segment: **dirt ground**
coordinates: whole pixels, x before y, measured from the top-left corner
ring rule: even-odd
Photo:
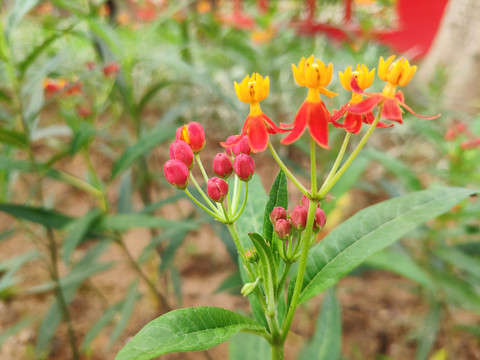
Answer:
[[[415,359],[416,345],[411,336],[422,324],[428,309],[412,282],[388,273],[376,271],[343,278],[337,286],[337,294],[341,304],[343,333],[342,340],[342,352],[349,360],[374,359],[387,359],[380,354],[396,360]],[[205,225],[198,230],[189,234],[175,258],[175,264],[181,273],[183,301],[181,305],[177,304],[172,288],[156,277],[158,262],[155,258],[148,262],[145,268],[149,276],[159,287],[167,290],[169,302],[175,307],[182,307],[207,305],[248,312],[247,299],[224,292],[216,293],[217,287],[236,269],[227,252],[223,243],[210,227]],[[27,315],[36,315],[37,321],[6,341],[0,350],[0,360],[15,360],[32,359],[39,321],[51,304],[52,293],[31,295],[25,291],[30,287],[47,281],[49,274],[43,261],[39,260],[27,265],[21,272],[22,284],[8,301],[0,301],[0,333]],[[94,323],[103,313],[107,304],[112,304],[123,298],[135,275],[118,246],[112,244],[102,258],[102,262],[115,261],[116,265],[109,270],[94,276],[82,286],[70,307],[76,334],[80,342]],[[82,357],[86,360],[113,359],[120,348],[148,322],[160,315],[145,283],[140,283],[139,290],[142,296],[137,303],[127,328],[117,342],[108,347],[112,327],[107,327],[92,343],[90,351]],[[452,327],[455,319],[464,323],[479,324],[480,318],[465,311],[449,308],[433,350],[446,348],[449,360],[480,360],[480,345],[475,337]],[[296,315],[286,347],[286,359],[295,359],[298,353],[313,332],[322,297],[318,296],[306,304]],[[47,190],[54,195],[57,209],[73,216],[83,215],[93,204],[83,198],[83,194],[62,185],[51,186],[47,183]],[[13,237],[0,243],[0,262],[35,248],[30,237],[23,233],[18,233]],[[165,355],[161,359],[227,359],[228,347],[226,343],[207,351]],[[150,238],[150,231],[143,229],[135,229],[125,234],[125,240],[128,248],[134,257],[138,256]],[[65,326],[61,325],[53,342],[49,360],[71,359]],[[265,186],[274,179],[270,177],[277,171],[273,162],[264,160],[266,155],[260,155],[256,158],[258,170],[267,177]],[[173,218],[180,207],[185,214],[193,207],[188,201],[162,208],[158,215]],[[83,177],[83,163],[77,158],[64,166],[71,172]],[[0,214],[0,231],[10,228],[14,223],[12,219],[4,214]],[[94,244],[86,243],[74,254],[77,259]],[[159,150],[155,157],[159,161],[165,158],[165,150]],[[359,204],[366,202],[361,194],[357,194]],[[161,197],[164,190],[159,190],[156,196]],[[30,227],[35,231],[41,231],[36,227]],[[113,201],[116,195],[111,193]],[[101,162],[94,165],[101,167]]]

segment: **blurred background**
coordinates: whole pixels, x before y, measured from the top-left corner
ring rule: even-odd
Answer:
[[[201,156],[208,170],[215,153],[223,151],[218,142],[240,132],[249,108],[236,98],[233,83],[254,72],[270,77],[270,93],[261,108],[276,123],[291,123],[306,94],[293,80],[291,64],[311,55],[334,65],[334,76],[329,88],[340,96],[325,100],[328,109],[338,109],[351,96],[341,88],[337,73],[360,62],[377,69],[379,57],[404,56],[419,68],[404,92],[407,104],[421,115],[443,114],[437,120],[424,120],[405,113],[404,124],[377,131],[323,206],[327,214],[327,232],[360,209],[383,200],[438,185],[480,188],[480,3],[476,0],[277,0],[209,0],[187,1],[147,0],[0,0],[0,359],[113,359],[117,351],[146,323],[170,309],[188,306],[213,305],[248,312],[248,302],[238,294],[241,284],[234,245],[227,232],[164,180],[162,169],[177,128],[193,120],[203,124],[208,140]],[[335,287],[342,315],[342,359],[460,359],[480,359],[480,200],[473,198],[414,231],[393,247],[374,255]],[[164,359],[261,359],[264,344],[242,335],[209,351],[167,355]],[[309,301],[296,317],[285,355],[289,359],[299,358],[313,335],[322,297]],[[301,176],[308,178],[308,144],[306,137],[290,146],[276,147],[285,163]],[[254,156],[260,180],[268,192],[279,168],[268,153]],[[316,157],[321,174],[329,171],[337,152],[321,150]],[[340,147],[344,130],[330,127],[331,149]],[[299,200],[299,194],[291,189],[292,208]],[[370,91],[380,91],[382,85],[376,81]],[[245,343],[258,350],[248,355]],[[272,136],[272,142],[278,146],[279,137]]]

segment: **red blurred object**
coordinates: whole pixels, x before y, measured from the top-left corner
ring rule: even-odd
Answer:
[[[411,52],[410,57],[421,57],[427,53],[438,30],[448,0],[397,0],[395,7],[399,25],[385,30],[371,29],[367,33],[354,23],[353,0],[344,0],[344,11],[343,22],[339,24],[322,23],[315,20],[316,9],[316,0],[305,0],[307,11],[306,19],[301,21],[295,21],[291,24],[296,28],[299,34],[308,35],[314,35],[318,33],[324,33],[329,37],[338,41],[349,41],[360,35],[367,35],[391,47],[397,52]],[[223,20],[237,27],[251,29],[255,28],[255,19],[244,14],[241,0],[233,0],[233,9],[232,14],[223,17]],[[257,0],[257,5],[260,13],[265,14],[268,10],[269,4],[268,0]]]
[[[118,63],[114,62],[107,65],[103,68],[103,72],[106,77],[108,77],[111,75],[115,75],[120,71],[120,67]]]

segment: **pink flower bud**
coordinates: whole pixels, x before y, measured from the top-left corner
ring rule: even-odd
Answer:
[[[181,140],[175,140],[170,146],[169,151],[170,159],[176,159],[182,161],[190,170],[193,166],[193,160],[194,156],[193,152],[191,148],[185,141]]]
[[[240,139],[240,135],[233,135],[229,137],[225,142],[221,143],[226,149],[227,154],[234,157],[240,154],[244,154],[249,155],[252,153],[248,138],[246,135],[241,138]]]
[[[324,227],[324,226],[326,222],[326,216],[323,210],[319,208],[317,208],[314,215],[314,230],[318,230]]]
[[[255,165],[253,160],[249,155],[243,154],[239,154],[239,155],[235,157],[234,163],[233,167],[236,174],[242,181],[249,181],[253,175],[255,169]]]
[[[308,215],[308,209],[304,206],[300,205],[295,207],[292,211],[290,215],[291,222],[293,227],[299,230],[301,230],[305,229]]]
[[[240,141],[238,144],[233,147],[233,152],[235,156],[242,154],[250,155],[252,152],[251,148],[249,144],[248,136],[245,135]]]
[[[233,165],[231,160],[226,153],[218,153],[215,157],[213,161],[212,169],[215,174],[222,178],[227,178],[232,173],[233,169]]]
[[[181,127],[177,129],[176,136],[176,140],[182,140],[189,144],[192,149],[194,153],[198,153],[202,150],[206,143],[205,135],[203,127],[199,123],[195,122],[190,122],[190,123]]]
[[[284,239],[290,235],[291,229],[291,224],[289,220],[283,219],[279,219],[275,222],[274,226],[274,230],[277,235],[280,239]]]
[[[214,177],[210,179],[209,179],[207,183],[207,191],[209,196],[213,201],[218,202],[222,202],[227,194],[228,194],[228,185],[226,181],[218,177]]]
[[[228,137],[224,144],[225,150],[228,155],[232,157],[236,156],[235,155],[233,152],[233,146],[228,146],[233,143],[237,140],[237,136],[235,135],[233,135]]]
[[[166,162],[164,166],[164,174],[167,181],[171,184],[182,190],[186,188],[188,184],[189,172],[188,167],[181,161],[177,159],[173,159]]]
[[[251,264],[258,262],[259,258],[259,256],[255,248],[251,248],[253,249],[247,249],[245,252],[245,257],[249,263],[253,263]]]
[[[274,207],[271,213],[270,214],[270,219],[273,224],[275,224],[277,220],[282,219],[287,219],[287,215],[286,210],[282,207],[281,207],[277,206],[279,207]]]
[[[309,206],[310,201],[308,197],[304,195],[302,195],[301,201],[301,205],[305,206],[308,210]],[[320,201],[317,206],[318,207],[320,207]]]

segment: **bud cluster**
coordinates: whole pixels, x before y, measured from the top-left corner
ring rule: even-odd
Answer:
[[[308,212],[309,201],[307,197],[303,195],[302,200],[302,205],[296,206],[287,216],[287,211],[282,207],[275,207],[270,214],[270,219],[274,227],[275,234],[281,239],[285,239],[289,237],[293,228],[299,231],[303,231],[306,227]],[[320,207],[319,203],[316,211],[315,209],[313,231],[318,231],[324,227],[326,222],[326,216],[324,212]]]
[[[204,147],[206,143],[205,133],[201,125],[196,122],[192,122],[177,129],[176,134],[176,140],[170,146],[169,153],[170,159],[164,166],[164,173],[168,182],[178,188],[183,190],[187,188],[191,170],[194,165],[194,160],[197,155]],[[207,180],[207,191],[209,198],[215,202],[223,202],[228,193],[229,189],[227,181],[228,178],[234,171],[240,180],[247,182],[251,179],[255,170],[255,164],[250,155],[252,151],[249,145],[248,138],[245,136],[242,140],[235,145],[227,149],[226,152],[219,153],[213,158],[212,169],[216,176]]]

